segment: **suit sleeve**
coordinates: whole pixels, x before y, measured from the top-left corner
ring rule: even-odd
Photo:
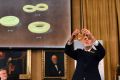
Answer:
[[[76,60],[77,60],[80,55],[81,51],[80,49],[74,50],[74,46],[73,43],[70,45],[66,44],[65,47],[65,53],[72,58]]]
[[[94,47],[98,50],[96,52],[98,53],[96,54],[98,59],[101,60],[103,57],[104,59],[105,54],[105,50],[103,46],[102,46],[100,42],[99,41],[97,46]]]

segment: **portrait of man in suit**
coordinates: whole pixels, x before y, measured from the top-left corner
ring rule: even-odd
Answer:
[[[65,68],[63,67],[65,67],[64,62],[64,54],[60,52],[46,52],[45,57],[45,77],[64,77],[64,72]]]

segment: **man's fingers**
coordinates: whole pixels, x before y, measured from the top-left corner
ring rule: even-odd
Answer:
[[[75,33],[80,33],[80,30],[79,29],[75,29],[74,32]]]
[[[81,30],[82,34],[90,34],[90,31],[85,28]]]
[[[81,31],[84,36],[86,34],[86,30],[84,29],[81,30]]]
[[[80,32],[80,30],[79,29],[75,29],[73,33],[71,34],[74,36],[78,35]]]
[[[78,29],[74,30],[79,33],[81,31]]]

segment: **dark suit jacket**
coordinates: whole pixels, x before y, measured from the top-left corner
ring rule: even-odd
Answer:
[[[64,67],[58,64],[57,63],[58,71],[57,70],[55,67],[56,66],[52,63],[50,63],[46,66],[45,75],[47,77],[59,77],[64,76],[64,70],[63,72],[64,68]],[[60,70],[60,74],[59,72]]]
[[[100,61],[105,55],[105,51],[102,45],[99,43],[98,46],[95,46],[97,50],[93,50],[93,49],[89,52],[85,51],[81,49],[74,50],[73,44],[69,45],[66,44],[65,49],[65,53],[72,58],[76,60],[77,60],[77,64],[76,69],[74,73],[73,78],[72,80],[101,80],[100,73],[99,75],[98,65]]]

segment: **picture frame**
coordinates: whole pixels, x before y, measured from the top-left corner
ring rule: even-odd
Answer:
[[[31,80],[31,53],[32,55],[31,50],[27,50],[27,61],[26,74],[20,74],[19,79],[24,79],[22,80],[27,79]]]
[[[31,79],[31,50],[21,49],[0,49],[0,56],[1,54],[0,59],[0,68],[6,68],[8,72],[8,77],[11,79],[21,79],[19,80],[25,79],[23,80],[27,79]]]
[[[58,79],[62,80],[60,79],[66,79],[67,70],[66,66],[67,68],[67,57],[64,53],[64,50],[44,50],[42,55],[43,59],[43,62],[42,60],[43,64],[43,70],[42,68],[43,72],[43,78],[44,80],[53,79],[60,80]],[[57,68],[56,67],[54,63],[56,62]],[[57,63],[56,61],[57,59]]]

